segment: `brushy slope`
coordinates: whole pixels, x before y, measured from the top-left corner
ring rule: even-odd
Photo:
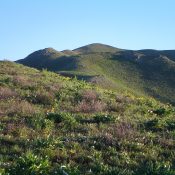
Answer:
[[[0,174],[5,175],[61,175],[67,173],[71,175],[93,174],[100,175],[174,175],[175,173],[175,109],[170,105],[161,104],[153,99],[138,97],[128,94],[124,94],[102,89],[93,85],[74,79],[66,78],[45,70],[41,71],[10,62],[0,62]]]
[[[160,100],[163,102],[169,102],[175,105],[175,51],[167,51],[145,50],[136,51],[124,50],[118,49],[110,46],[99,44],[91,44],[74,50],[72,54],[66,55],[65,52],[58,52],[64,54],[64,55],[59,54],[57,58],[51,59],[53,54],[46,56],[48,57],[42,56],[42,50],[39,56],[34,53],[22,60],[17,61],[22,64],[40,69],[45,68],[49,70],[54,71],[61,73],[64,71],[64,74],[72,76],[73,74],[77,76],[77,78],[86,80],[94,82],[106,88],[110,88],[118,90],[128,90],[135,93],[140,94],[151,96]],[[58,55],[58,54],[55,50],[56,54],[54,55]]]

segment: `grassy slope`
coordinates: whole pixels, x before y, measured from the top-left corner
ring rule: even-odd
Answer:
[[[8,62],[0,62],[0,143],[1,147],[0,152],[0,174],[16,175],[23,174],[29,175],[34,174],[51,175],[55,174],[59,175],[63,174],[63,170],[71,175],[88,174],[111,175],[119,174],[128,175],[138,175],[143,174],[148,175],[152,174],[171,175],[175,174],[175,151],[175,122],[174,118],[175,112],[172,106],[162,104],[152,99],[142,98],[136,97],[130,94],[126,94],[102,89],[84,82],[62,77],[54,73],[48,72],[44,70],[40,71],[14,63]]]
[[[168,102],[175,103],[175,77],[174,79],[175,73],[175,63],[170,61],[171,60],[162,58],[159,59],[153,58],[149,61],[147,58],[143,58],[145,62],[144,63],[140,63],[136,61],[130,60],[130,56],[126,57],[121,54],[121,58],[119,55],[112,55],[108,53],[103,55],[95,54],[91,54],[83,55],[81,61],[87,68],[86,72],[91,72],[95,74],[100,74],[105,76],[109,79],[116,83],[117,86],[126,89],[136,93],[148,95],[152,96],[163,101]]]
[[[71,77],[74,73],[78,78],[90,81],[92,79],[88,76],[95,76],[95,82],[103,87],[123,92],[127,90],[133,93],[151,96],[165,102],[175,103],[175,61],[175,51],[165,51],[145,50],[135,51],[123,50],[119,49],[109,46],[98,44],[93,44],[74,50],[73,54],[67,55],[61,55],[54,59],[50,59],[50,57],[43,57],[42,54],[38,57],[35,53],[23,60],[18,61],[23,64],[41,69],[44,68],[60,73],[60,71],[70,75]],[[60,53],[64,54],[63,52]]]

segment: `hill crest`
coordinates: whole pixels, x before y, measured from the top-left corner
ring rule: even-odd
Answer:
[[[109,52],[113,53],[122,50],[115,47],[109,45],[98,43],[91,43],[93,44],[89,44],[78,48],[73,50],[74,51],[81,53],[87,53],[102,52]]]

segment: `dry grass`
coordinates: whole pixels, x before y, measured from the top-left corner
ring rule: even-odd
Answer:
[[[55,82],[54,84],[50,84],[45,86],[45,89],[49,92],[54,94],[58,92],[62,87],[62,85],[57,83],[57,85]]]
[[[82,95],[82,99],[89,102],[93,101],[97,101],[99,96],[97,92],[92,90],[87,90],[83,91]]]
[[[40,103],[45,105],[49,105],[53,104],[54,100],[54,96],[55,97],[53,93],[50,91],[50,92],[42,90],[41,90],[37,92],[34,100],[36,103]]]
[[[36,86],[36,82],[35,84],[34,81],[33,81],[27,77],[22,75],[15,75],[14,77],[13,75],[13,80],[12,81],[16,86],[20,86],[24,88],[35,86]]]
[[[35,106],[28,102],[23,100],[24,101],[13,101],[9,103],[8,102],[8,106],[6,106],[6,114],[10,116],[18,115],[21,116],[31,116],[37,113],[38,111],[38,110]]]
[[[19,95],[16,93],[17,92],[7,87],[0,87],[0,100],[7,100],[7,99],[16,97]]]
[[[87,102],[86,100],[82,100],[76,107],[75,111],[78,112],[88,113],[101,112],[106,110],[106,104],[100,101],[93,101]]]
[[[86,90],[82,92],[81,97],[81,101],[79,101],[75,109],[76,112],[90,113],[97,112],[101,112],[106,110],[106,103],[101,101],[99,98],[99,94],[95,91],[91,90]]]
[[[129,139],[129,140],[136,137],[137,133],[137,131],[135,127],[133,126],[132,125],[130,122],[126,121],[120,121],[119,123],[113,124],[107,128],[108,129],[103,131],[108,133],[108,134],[110,133],[114,137],[118,139]]]

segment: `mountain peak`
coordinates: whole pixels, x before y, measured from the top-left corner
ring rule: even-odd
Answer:
[[[26,57],[28,58],[30,58],[33,57],[31,58],[36,57],[34,58],[47,57],[55,58],[65,55],[63,53],[58,51],[51,47],[47,47],[49,48],[46,48],[36,51],[32,53],[28,56]]]
[[[113,47],[109,45],[98,43],[91,43],[93,44],[89,44],[82,47],[78,48],[72,51],[75,51],[81,53],[94,53],[98,52],[96,53],[101,52],[116,52],[120,50],[121,49],[119,49],[115,47]]]
[[[47,47],[49,48],[45,48],[37,51],[32,54],[38,54],[46,56],[54,54],[62,54],[62,53],[58,51],[51,47]]]

